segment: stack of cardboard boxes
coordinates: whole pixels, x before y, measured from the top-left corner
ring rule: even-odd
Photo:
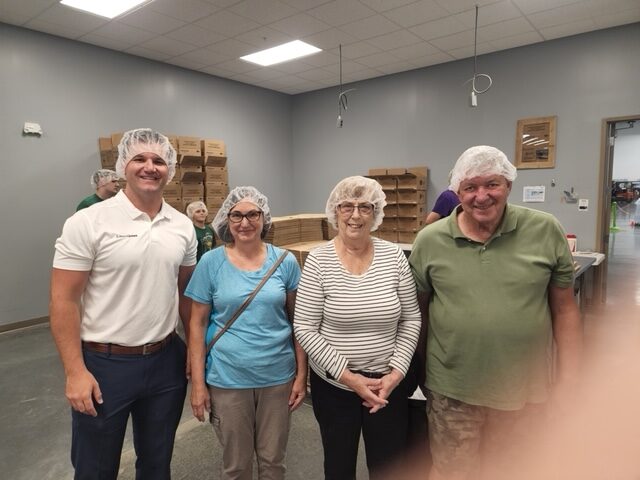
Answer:
[[[176,175],[165,187],[164,192],[165,201],[181,212],[185,211],[188,204],[195,201],[204,201],[209,212],[206,222],[210,224],[229,192],[228,181],[226,148],[224,142],[220,140],[203,140],[198,137],[168,135],[168,139],[176,151],[177,155]],[[118,154],[117,147],[122,137],[122,133],[116,133],[109,137],[99,138],[99,149],[102,168],[114,169]]]
[[[387,204],[384,210],[385,215],[382,223],[374,235],[389,241],[400,243],[413,243],[418,231],[424,227],[426,204],[426,187],[428,179],[428,167],[412,167],[410,168],[377,168],[369,170],[369,177],[374,179],[380,183],[385,193]]]

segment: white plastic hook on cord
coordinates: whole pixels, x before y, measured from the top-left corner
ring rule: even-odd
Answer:
[[[480,73],[482,74],[477,73],[477,40],[478,18],[478,6],[476,3],[475,8],[475,18],[474,41],[474,72],[473,77],[467,80],[464,84],[472,82],[472,89],[470,95],[470,107],[477,107],[477,95],[482,94],[486,92],[490,89],[492,85],[492,81],[491,77],[487,74]],[[476,87],[476,82],[479,77],[483,77],[488,80],[488,84],[485,89],[480,89]]]
[[[339,46],[339,50],[340,82],[339,92],[338,97],[338,114],[336,122],[336,128],[342,128],[343,124],[342,111],[348,110],[348,102],[347,93],[351,92],[356,90],[356,88],[349,89],[345,91],[342,90],[342,56],[341,43]]]

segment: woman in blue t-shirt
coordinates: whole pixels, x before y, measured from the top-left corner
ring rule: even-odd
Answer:
[[[252,478],[253,455],[256,454],[260,478],[284,479],[285,470],[284,461],[289,429],[290,413],[300,405],[306,395],[307,356],[292,336],[292,324],[295,295],[301,270],[290,252],[269,278],[253,300],[232,325],[219,339],[210,351],[206,353],[206,344],[219,332],[278,259],[283,251],[262,241],[271,225],[271,217],[266,197],[253,187],[235,187],[227,197],[212,224],[218,236],[226,245],[203,254],[186,289],[186,295],[193,300],[189,336],[192,384],[191,401],[193,413],[200,421],[204,421],[205,411],[210,412],[210,420],[223,449],[222,479],[237,478]]]

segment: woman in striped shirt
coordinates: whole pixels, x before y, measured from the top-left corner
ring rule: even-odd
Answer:
[[[309,357],[311,369],[311,389],[314,412],[320,428],[323,443],[325,478],[333,480],[354,479],[359,439],[362,433],[371,478],[404,452],[407,438],[408,390],[404,379],[417,343],[421,323],[415,287],[407,260],[398,245],[370,236],[381,223],[386,199],[381,186],[374,180],[357,176],[346,178],[337,184],[327,201],[326,212],[329,221],[338,231],[337,238],[311,252],[307,258],[299,285],[295,309],[294,330],[297,339]]]

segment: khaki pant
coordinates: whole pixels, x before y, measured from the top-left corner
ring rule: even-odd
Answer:
[[[211,422],[215,432],[223,448],[222,469],[222,480],[252,480],[253,455],[255,451],[258,467],[258,479],[263,480],[283,480],[285,476],[285,459],[290,423],[290,415],[288,402],[293,380],[282,385],[251,389],[225,389],[208,386],[211,397]]]

